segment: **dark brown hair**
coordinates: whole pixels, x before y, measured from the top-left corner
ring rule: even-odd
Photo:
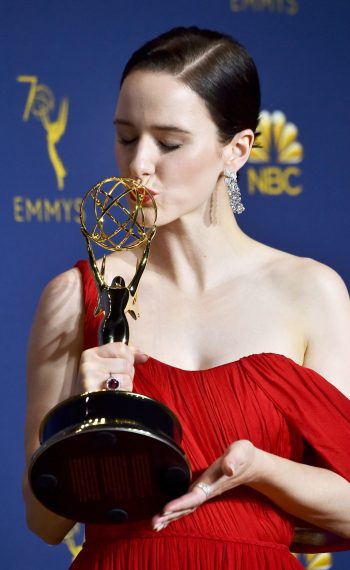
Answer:
[[[232,139],[235,134],[247,128],[255,132],[257,127],[260,108],[260,91],[259,80],[255,64],[245,48],[230,36],[213,31],[191,27],[177,27],[149,41],[133,54],[126,65],[122,75],[121,84],[132,71],[141,70],[170,73],[187,85],[203,99],[218,130],[220,141],[225,143]]]

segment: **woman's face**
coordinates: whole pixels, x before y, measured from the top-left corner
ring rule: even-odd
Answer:
[[[203,100],[186,85],[169,74],[144,71],[136,71],[127,76],[122,86],[115,115],[116,132],[116,155],[121,177],[141,178],[142,184],[154,192],[158,210],[157,226],[169,223],[185,215],[195,212],[203,212],[223,170],[222,145],[218,140],[217,128],[211,118]]]

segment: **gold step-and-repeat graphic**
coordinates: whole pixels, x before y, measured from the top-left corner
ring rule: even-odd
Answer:
[[[21,75],[17,77],[17,81],[27,86],[27,96],[22,117],[23,121],[27,122],[32,118],[40,123],[42,127],[41,134],[46,139],[47,153],[47,159],[50,161],[55,178],[57,190],[63,192],[68,171],[56,147],[63,137],[67,128],[69,108],[69,101],[67,97],[63,97],[60,101],[57,110],[54,94],[50,87],[40,82],[38,77],[34,75]],[[13,199],[13,217],[15,222],[21,223],[34,221],[39,222],[74,222],[79,223],[79,216],[81,197],[73,198],[54,198],[50,196],[39,198],[17,195]]]

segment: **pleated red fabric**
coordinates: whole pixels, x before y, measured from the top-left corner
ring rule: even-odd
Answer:
[[[150,357],[146,363],[136,367],[134,390],[157,399],[176,412],[183,429],[183,448],[189,459],[195,478],[217,459],[233,441],[247,438],[258,447],[276,455],[297,461],[302,461],[306,440],[324,464],[350,481],[350,462],[348,456],[350,445],[350,402],[336,388],[315,372],[297,364],[283,355],[266,353],[252,355],[208,370],[186,371],[160,362]],[[181,519],[158,533],[152,530],[149,522],[118,525],[87,525],[85,545],[72,565],[72,570],[164,570],[171,567],[193,570],[266,570],[291,570],[303,567],[289,551],[294,526],[293,520],[265,497],[247,487],[242,486],[207,502],[190,515]],[[78,263],[84,286],[85,310],[85,348],[97,345],[98,320],[92,315],[96,302],[96,291],[87,261]]]

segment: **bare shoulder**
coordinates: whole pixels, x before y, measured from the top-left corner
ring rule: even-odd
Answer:
[[[334,329],[336,327],[344,333],[350,334],[350,303],[349,294],[345,283],[341,276],[333,269],[328,266],[311,259],[301,259],[297,265],[295,278],[299,283],[299,289],[300,299],[305,316],[308,320],[309,329],[315,332],[318,326],[326,323]]]
[[[350,399],[350,354],[349,350],[350,336],[350,301],[346,285],[338,273],[329,267],[322,264],[309,262],[305,270],[303,282],[303,304],[305,319],[305,324],[308,341],[304,364],[318,372]]]
[[[323,306],[330,304],[343,305],[347,306],[349,302],[349,297],[346,285],[342,278],[335,270],[328,266],[313,259],[295,256],[286,253],[280,260],[280,271],[285,272],[287,281],[294,285],[299,294],[301,302],[310,308],[313,306],[317,308],[321,302]]]
[[[306,299],[309,302],[317,304],[318,300],[344,302],[349,300],[347,288],[341,276],[332,268],[322,263],[310,258],[297,256],[292,254],[268,247],[266,253],[267,260],[266,267],[270,278],[293,292],[297,292],[300,300]]]
[[[83,310],[82,285],[79,269],[73,268],[57,276],[48,283],[41,296],[33,323],[29,341],[28,359],[29,369],[36,361],[41,363],[47,359],[52,360],[58,357],[59,352],[66,350],[71,354],[76,352],[81,343]]]
[[[306,347],[304,359],[304,365],[319,373],[348,397],[350,397],[350,382],[349,378],[350,362],[350,352],[348,348],[350,341],[350,303],[348,291],[343,279],[335,270],[328,266],[312,259],[299,257],[281,253],[276,256],[272,271],[279,276],[280,280],[288,291],[290,298],[294,300],[293,308],[297,311],[301,329],[306,339]]]
[[[274,306],[278,306],[281,311],[290,315],[295,325],[295,331],[302,340],[304,348],[304,366],[313,369],[325,378],[349,398],[350,394],[350,353],[349,349],[350,339],[350,303],[348,291],[343,279],[334,269],[313,259],[294,255],[265,246],[261,246],[260,251],[260,258],[262,262],[259,269],[259,280],[262,286],[269,290]]]
[[[76,268],[72,268],[52,279],[46,286],[42,294],[39,305],[39,309],[45,312],[47,311],[52,312],[53,309],[65,312],[73,311],[75,312],[81,307],[82,301],[82,284],[79,270]]]
[[[346,323],[350,326],[350,304],[348,291],[345,283],[341,276],[332,268],[311,258],[301,257],[273,249],[267,264],[267,271],[270,281],[277,285],[281,294],[290,301],[294,309],[300,311],[300,317],[309,331],[328,319],[329,323],[338,319],[338,323]]]

